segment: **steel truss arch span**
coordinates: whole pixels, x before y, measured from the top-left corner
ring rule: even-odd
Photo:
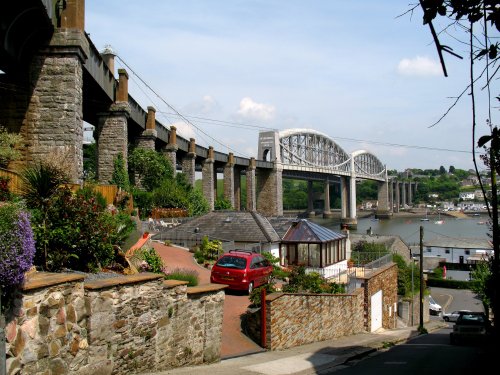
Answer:
[[[382,163],[376,156],[369,152],[364,150],[355,151],[350,155],[331,138],[327,135],[312,129],[288,129],[279,132],[279,159],[283,165],[284,169],[295,170],[305,170],[318,171],[323,170],[324,172],[339,175],[352,175],[354,171],[355,177],[384,181],[385,179],[385,167]]]

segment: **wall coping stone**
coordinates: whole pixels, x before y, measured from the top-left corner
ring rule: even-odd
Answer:
[[[138,273],[140,274],[129,275],[125,275],[120,277],[116,277],[104,279],[100,279],[89,281],[84,283],[84,288],[88,290],[96,290],[115,286],[131,284],[135,283],[155,280],[163,278],[163,275],[152,273]]]
[[[22,288],[22,290],[26,291],[48,287],[55,285],[71,282],[84,281],[85,275],[76,274],[72,273],[61,273],[39,272],[35,272],[27,278]]]
[[[186,281],[176,280],[166,280],[163,282],[163,286],[167,288],[173,288],[177,286],[186,285],[190,282]]]
[[[197,286],[187,288],[187,294],[189,295],[193,294],[197,294],[222,290],[228,287],[228,285],[222,284],[218,284],[208,283],[210,284],[205,284]]]
[[[286,295],[299,296],[316,296],[335,297],[339,296],[346,297],[355,297],[358,293],[356,292],[358,289],[362,290],[362,288],[358,288],[355,292],[352,293],[340,293],[336,294],[328,293],[287,293],[279,292],[266,295],[266,302],[271,302]]]
[[[380,268],[376,271],[372,273],[370,273],[366,276],[361,276],[355,278],[360,279],[368,280],[376,276],[392,267],[398,266],[395,264],[397,263],[392,262],[388,264],[387,265]]]

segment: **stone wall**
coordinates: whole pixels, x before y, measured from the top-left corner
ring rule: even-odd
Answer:
[[[351,295],[325,295],[289,294],[277,293],[269,296],[266,301],[268,312],[266,317],[267,331],[267,348],[273,350],[280,350],[309,343],[331,339],[338,337],[364,332],[363,309],[363,291],[359,289]]]
[[[395,328],[396,320],[394,305],[397,301],[397,267],[393,262],[386,266],[366,277],[362,278],[362,287],[357,289],[351,294],[304,294],[274,293],[267,296],[266,301],[267,312],[266,317],[266,347],[271,350],[281,350],[310,343],[332,339],[368,331],[370,326],[370,304],[369,297],[381,289],[383,306],[382,323],[383,328]],[[261,325],[260,310],[245,313],[243,320],[243,327],[247,335],[260,344]]]
[[[164,370],[177,367],[219,361],[220,357],[224,293],[220,285],[208,285],[189,288],[181,281],[166,281],[153,274],[142,274],[83,283],[83,276],[67,274],[40,274],[27,282],[22,294],[18,296],[7,326],[7,362],[8,374],[22,373],[29,374],[130,374]]]

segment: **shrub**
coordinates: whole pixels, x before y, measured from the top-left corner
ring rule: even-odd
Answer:
[[[198,272],[194,270],[188,269],[175,268],[173,271],[165,273],[165,278],[168,279],[174,280],[187,281],[188,282],[187,286],[194,286],[198,285],[199,281],[198,278]]]
[[[151,216],[152,211],[153,207],[153,193],[134,188],[132,189],[132,193],[134,201],[134,204],[138,207],[139,211],[139,215],[141,219],[145,219]]]
[[[313,294],[329,293],[333,294],[345,292],[345,286],[331,282],[330,282],[324,278],[317,272],[313,272],[306,274],[304,265],[293,268],[290,274],[289,283],[283,287],[283,292],[296,293],[315,293]]]
[[[265,251],[261,253],[270,263],[273,267],[271,283],[272,281],[273,283],[274,279],[284,279],[290,276],[290,271],[285,270],[279,266],[279,258],[274,256],[271,252]]]
[[[146,266],[141,270],[156,273],[163,273],[164,266],[162,258],[159,255],[154,248],[142,248],[139,253],[139,257],[146,262]]]
[[[202,237],[202,242],[199,249],[199,258],[205,260],[218,260],[219,255],[223,253],[222,244],[220,240],[209,240],[207,236]],[[196,258],[196,251],[195,256]]]
[[[233,208],[230,202],[225,198],[217,198],[215,201],[214,205],[214,209],[217,210],[229,210],[233,209]]]
[[[120,238],[119,229],[120,220],[102,208],[95,197],[88,198],[84,195],[74,194],[67,188],[62,188],[50,200],[50,205],[44,210],[33,210],[33,225],[37,246],[36,263],[43,266],[46,270],[55,271],[65,268],[84,271],[96,271],[110,264],[114,259],[114,252],[113,245],[118,244]]]
[[[21,153],[17,147],[22,141],[22,137],[20,134],[10,133],[2,126],[0,126],[0,167],[7,167],[10,162],[15,160],[20,157]]]
[[[249,296],[252,306],[259,307],[261,306],[261,293],[263,289],[265,289],[267,294],[274,293],[276,290],[274,286],[274,284],[269,283],[253,289]]]
[[[150,192],[161,185],[166,180],[173,180],[174,172],[170,160],[163,155],[153,150],[148,149],[134,148],[129,154],[129,166],[134,176],[138,177],[143,188]]]

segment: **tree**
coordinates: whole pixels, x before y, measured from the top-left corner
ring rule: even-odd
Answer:
[[[455,172],[455,167],[450,165],[449,169],[449,173],[452,174],[456,173]]]
[[[494,316],[500,316],[500,301],[499,297],[500,281],[499,257],[500,247],[500,234],[498,224],[498,207],[496,185],[497,164],[500,147],[500,138],[497,128],[493,126],[491,115],[491,94],[492,84],[496,82],[495,77],[498,73],[499,45],[495,33],[500,31],[500,5],[498,0],[445,0],[420,0],[419,4],[424,11],[423,22],[428,25],[435,43],[444,75],[448,77],[443,52],[448,53],[456,57],[460,57],[447,46],[442,44],[438,37],[442,35],[450,35],[455,29],[455,33],[463,32],[464,34],[451,36],[469,47],[469,68],[470,83],[456,99],[454,103],[436,123],[440,122],[460,99],[467,93],[471,100],[472,124],[472,154],[476,175],[480,177],[475,155],[476,141],[476,104],[475,89],[478,84],[487,89],[488,97],[486,122],[490,128],[490,134],[481,137],[477,145],[482,147],[490,143],[486,158],[490,166],[492,182],[492,198],[488,210],[492,223],[492,236],[494,255],[492,263],[492,282],[494,286],[484,292],[491,293],[491,298]],[[447,19],[449,23],[442,34],[434,29],[433,21],[437,16]],[[489,202],[480,178],[481,187],[487,204]],[[475,67],[480,62],[484,64],[478,74]],[[499,325],[495,323],[495,331],[498,336]],[[466,36],[461,40],[462,35]]]
[[[439,174],[442,175],[446,174],[446,170],[444,166],[440,166],[439,170]]]

